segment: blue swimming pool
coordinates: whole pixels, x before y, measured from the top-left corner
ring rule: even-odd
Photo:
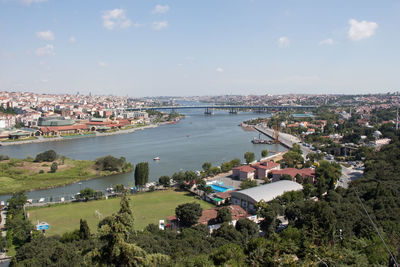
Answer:
[[[230,187],[222,185],[210,184],[212,185],[210,185],[214,193],[215,192],[223,192],[230,191],[234,189],[233,187]]]

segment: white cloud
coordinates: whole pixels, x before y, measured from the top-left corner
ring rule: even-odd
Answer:
[[[168,22],[166,21],[162,21],[160,22],[153,22],[153,29],[156,30],[161,30],[167,27],[168,26]]]
[[[156,5],[152,12],[154,14],[163,14],[168,12],[170,8],[168,5],[158,5],[160,4]]]
[[[216,72],[223,73],[221,72],[225,72],[223,71],[225,70],[220,67],[219,66],[216,70]]]
[[[98,64],[98,66],[103,67],[107,67],[108,66],[107,63],[103,62],[104,61],[99,61]]]
[[[20,2],[24,4],[29,6],[30,5],[33,3],[38,3],[45,2],[48,0],[20,0]]]
[[[49,30],[45,31],[39,32],[36,32],[36,36],[40,39],[46,41],[51,41],[55,40],[55,37],[53,32]]]
[[[54,46],[50,44],[47,44],[46,46],[38,48],[37,50],[36,48],[35,54],[38,56],[53,56],[55,55],[54,50]]]
[[[104,27],[110,30],[112,30],[115,28],[127,28],[131,26],[131,20],[126,17],[126,11],[123,9],[115,9],[111,10],[108,10],[104,12],[102,18]]]
[[[137,23],[137,22],[132,25],[136,28],[141,28],[139,27],[145,26],[143,24],[139,23]]]
[[[279,47],[288,47],[290,44],[290,39],[287,37],[283,37],[285,36],[281,37],[278,39],[278,43]]]
[[[350,27],[348,33],[348,38],[355,41],[361,40],[370,37],[375,34],[376,31],[379,25],[375,22],[361,21],[360,22],[354,19],[350,19],[349,21]]]
[[[178,63],[177,66],[179,67],[183,67],[185,65],[181,63]]]
[[[185,57],[185,60],[190,61],[195,61],[196,59],[196,58],[192,56],[189,56]]]
[[[70,42],[68,43],[74,44],[72,43],[76,43],[76,38],[73,36],[71,36],[68,41]]]
[[[319,45],[332,45],[334,43],[333,39],[329,38],[324,40],[323,40],[319,42]]]

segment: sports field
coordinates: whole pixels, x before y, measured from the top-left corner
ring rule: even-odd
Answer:
[[[59,234],[79,228],[79,220],[82,218],[87,220],[92,232],[97,231],[97,224],[101,219],[118,211],[119,209],[120,198],[86,202],[73,203],[56,205],[48,207],[33,208],[28,210],[29,216],[33,224],[44,221],[50,224],[50,230],[47,231],[47,235],[52,235]],[[199,202],[203,209],[208,209],[214,206],[201,200],[195,198],[186,192],[179,192],[168,190],[137,194],[129,196],[131,206],[134,216],[134,225],[136,229],[142,229],[150,223],[158,224],[159,220],[175,214],[175,207],[181,204],[191,202]]]

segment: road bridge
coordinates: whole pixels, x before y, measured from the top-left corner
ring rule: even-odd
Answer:
[[[136,111],[157,110],[162,111],[166,110],[171,111],[183,110],[194,109],[205,109],[205,114],[209,114],[209,115],[213,114],[213,110],[228,110],[230,114],[237,114],[239,110],[252,110],[256,112],[266,112],[269,110],[288,110],[292,109],[301,110],[309,110],[315,108],[319,106],[313,106],[283,105],[279,106],[265,105],[200,105],[196,106],[167,106],[151,107],[129,108],[125,108],[124,111]]]

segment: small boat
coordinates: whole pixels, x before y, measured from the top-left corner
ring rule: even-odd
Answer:
[[[153,158],[154,161],[159,161],[161,159],[158,157]]]
[[[188,135],[187,133],[186,137],[190,137],[189,133]]]

